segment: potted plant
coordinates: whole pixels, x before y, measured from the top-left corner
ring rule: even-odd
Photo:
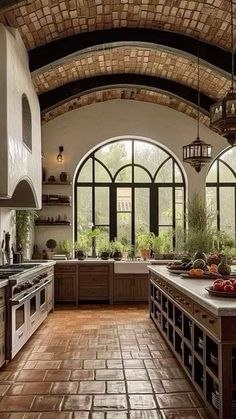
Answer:
[[[47,250],[47,257],[48,259],[52,259],[53,255],[54,257],[55,251],[56,246],[57,248],[57,244],[56,240],[52,239],[48,239],[46,243],[46,245],[49,250],[48,252]]]
[[[59,242],[59,246],[60,252],[65,254],[68,260],[69,259],[70,259],[72,254],[73,248],[73,243],[71,241],[67,240],[63,240],[62,242]]]
[[[150,258],[150,251],[152,247],[153,243],[153,241],[155,237],[154,233],[150,232],[142,232],[144,233],[139,233],[136,238],[138,248],[140,252],[142,258],[145,260]]]
[[[74,243],[75,255],[79,260],[84,260],[86,257],[88,250],[89,252],[90,247],[89,242],[89,238],[85,231],[84,233],[79,234],[79,236],[76,242]]]
[[[122,256],[123,247],[122,243],[120,241],[114,240],[116,241],[111,242],[112,254],[112,258],[113,256],[114,260],[118,260],[117,261],[121,260],[123,255]]]
[[[22,253],[26,252],[27,248],[29,247],[31,235],[34,226],[35,220],[38,216],[36,211],[32,210],[16,210],[15,218],[16,230],[16,248],[17,252],[22,252]]]
[[[111,252],[111,246],[109,242],[109,241],[104,238],[99,241],[98,248],[99,256],[100,256],[102,260],[108,260],[110,256]]]

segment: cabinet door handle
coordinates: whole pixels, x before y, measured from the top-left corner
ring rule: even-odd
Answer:
[[[199,309],[195,309],[195,313],[199,313],[201,311]]]
[[[215,322],[215,320],[209,320],[210,325],[211,324],[214,324]]]
[[[202,318],[205,318],[203,319],[207,318],[207,315],[206,314],[202,314]]]

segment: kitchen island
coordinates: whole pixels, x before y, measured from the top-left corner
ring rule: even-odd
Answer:
[[[211,297],[204,287],[212,285],[213,280],[183,278],[169,273],[166,267],[149,266],[149,310],[151,318],[192,382],[199,394],[206,404],[208,410],[213,418],[231,419],[236,417],[236,298]]]

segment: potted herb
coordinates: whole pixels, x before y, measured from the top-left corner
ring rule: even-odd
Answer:
[[[116,260],[118,261],[122,259],[123,255],[122,256],[123,247],[122,243],[120,241],[114,240],[116,241],[111,242],[112,254],[112,258],[113,256],[114,260]]]
[[[109,242],[109,241],[104,238],[99,241],[98,248],[99,256],[100,256],[102,260],[108,260],[110,256],[111,252],[111,246]]]
[[[76,242],[74,243],[75,255],[79,260],[83,260],[86,258],[87,252],[88,252],[90,248],[88,235],[85,233],[81,233],[78,238]]]
[[[150,251],[152,247],[153,243],[153,241],[155,237],[154,233],[150,232],[146,232],[142,233],[139,233],[136,238],[137,244],[137,246],[140,252],[142,258],[145,260],[150,258]]]
[[[59,246],[60,252],[65,254],[68,260],[69,259],[70,259],[72,255],[73,247],[73,243],[71,241],[67,240],[62,240],[64,241],[59,242]]]
[[[56,240],[52,239],[48,239],[46,243],[46,245],[49,250],[48,252],[47,250],[47,257],[48,259],[52,259],[53,255],[54,257],[55,251],[56,246],[57,248],[57,244]]]
[[[29,247],[31,236],[32,231],[34,226],[35,220],[38,216],[36,211],[32,210],[16,210],[15,218],[16,230],[16,250],[19,252],[26,252]]]

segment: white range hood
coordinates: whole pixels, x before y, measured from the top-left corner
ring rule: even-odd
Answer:
[[[40,109],[38,99],[31,78],[28,62],[28,54],[19,33],[17,29],[6,27],[0,23],[0,140],[0,207],[19,208],[41,208],[41,132]]]

